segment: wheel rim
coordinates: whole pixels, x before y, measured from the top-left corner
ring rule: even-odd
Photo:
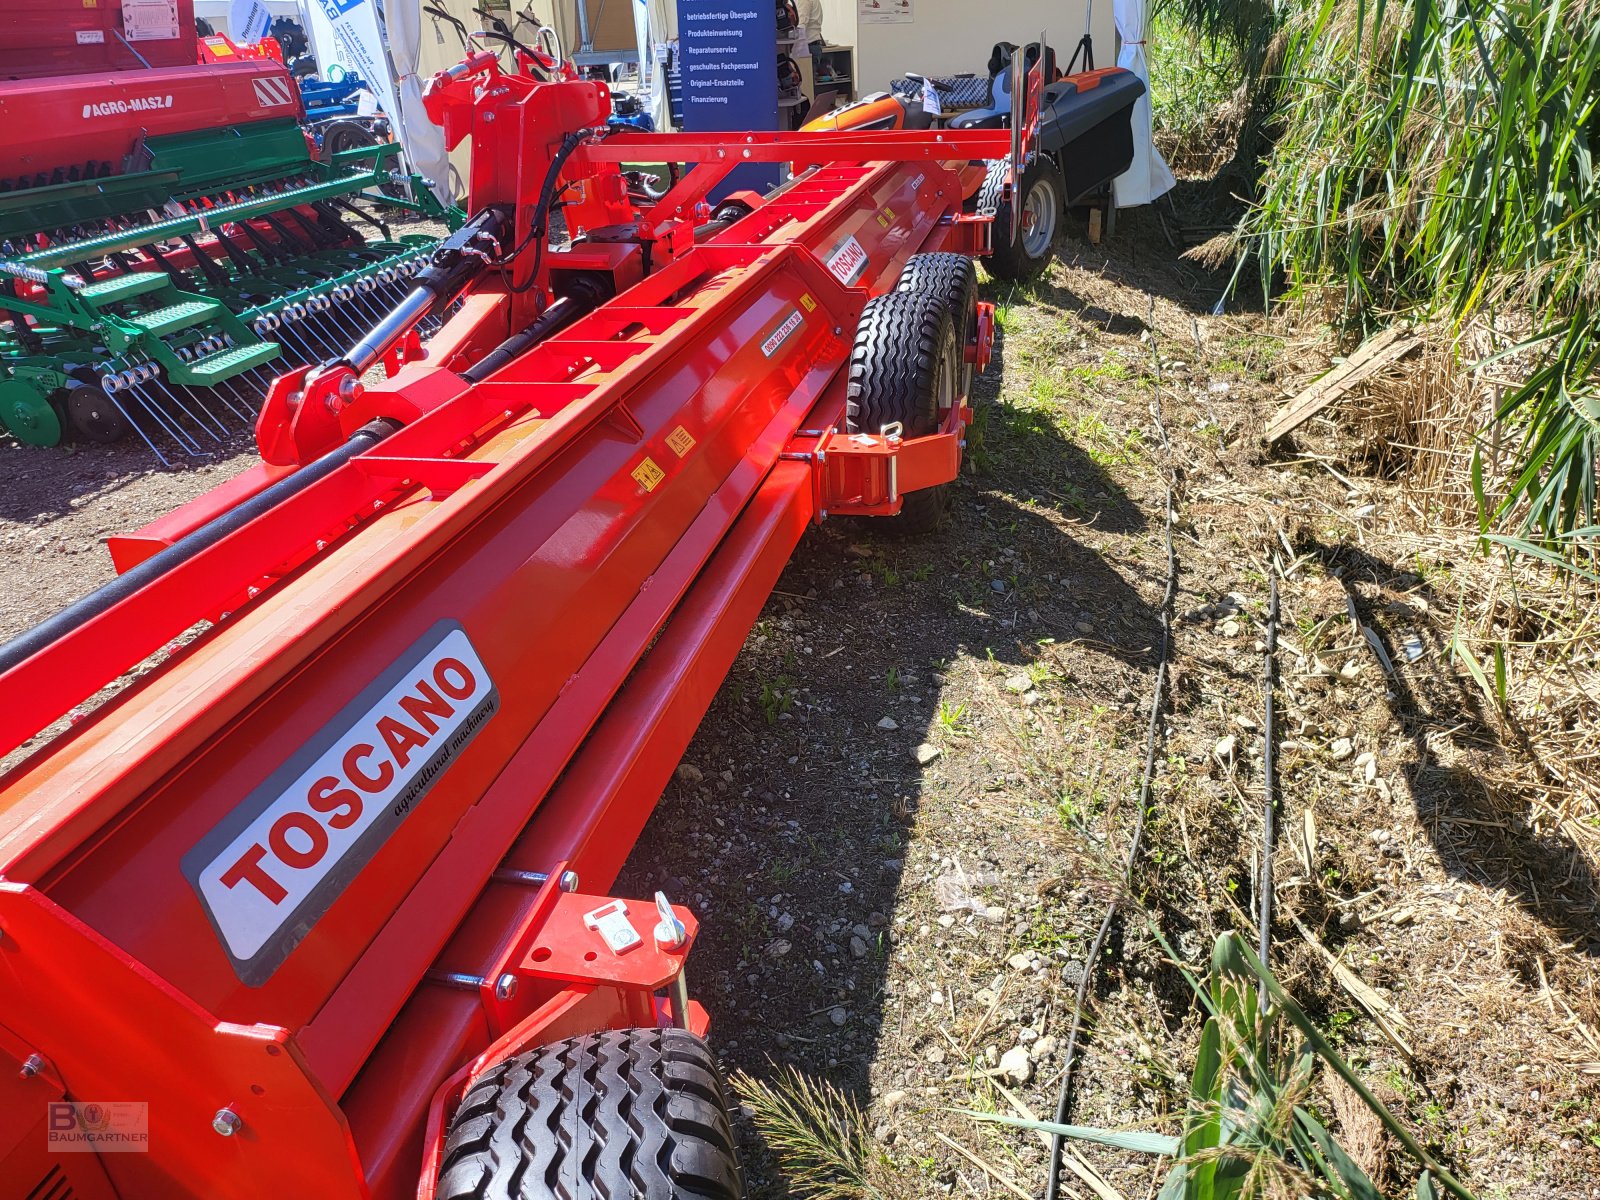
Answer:
[[[1034,259],[1040,258],[1048,253],[1053,243],[1059,206],[1054,186],[1047,178],[1037,179],[1026,196],[1022,214],[1022,244],[1027,257]]]
[[[941,356],[933,382],[933,389],[936,401],[936,412],[940,414],[946,413],[956,401],[958,372],[952,369],[953,364],[949,356]],[[957,354],[962,353],[958,347]]]
[[[75,430],[90,441],[106,444],[119,440],[129,432],[129,424],[110,396],[101,389],[85,385],[72,389],[67,399],[68,414]]]

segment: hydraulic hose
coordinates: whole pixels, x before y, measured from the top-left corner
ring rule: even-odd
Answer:
[[[477,363],[461,373],[462,377],[472,383],[480,382],[506,366],[537,343],[567,327],[595,308],[606,299],[604,289],[596,282],[586,279],[578,279],[569,293],[558,298],[537,318],[521,331],[512,335]]]
[[[356,431],[345,443],[183,537],[170,546],[0,647],[0,676],[109,609],[164,574],[206,550],[278,504],[315,484],[357,455],[385,439],[400,427],[389,420],[377,420]]]

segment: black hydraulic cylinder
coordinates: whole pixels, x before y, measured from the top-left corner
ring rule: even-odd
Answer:
[[[412,290],[342,358],[359,375],[375,364],[395,341],[420,320],[447,307],[479,274],[492,266],[500,247],[499,238],[511,221],[508,213],[492,208],[480,212],[439,245],[432,253],[429,265],[414,277]]]

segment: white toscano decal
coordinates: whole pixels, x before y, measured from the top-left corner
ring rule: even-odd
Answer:
[[[868,265],[868,254],[857,239],[852,235],[839,245],[829,257],[826,264],[831,273],[842,283],[848,286],[855,283],[864,273]]]
[[[186,857],[184,866],[242,978],[257,984],[277,966],[497,709],[498,697],[487,670],[461,626],[439,625],[377,683],[338,715],[309,764],[304,751],[258,789],[240,810],[249,822],[216,850],[218,839],[227,837],[228,821]]]

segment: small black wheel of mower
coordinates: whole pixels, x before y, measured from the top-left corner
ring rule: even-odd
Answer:
[[[993,212],[991,256],[986,260],[987,269],[998,279],[1013,281],[1035,278],[1046,269],[1053,256],[1053,239],[1064,207],[1065,185],[1054,159],[1040,153],[1025,167],[1020,180],[1020,228],[1013,229],[1011,209],[1005,191],[1008,163],[1002,159],[993,162],[978,194],[978,212]]]
[[[937,430],[941,412],[954,402],[961,363],[952,315],[943,298],[923,291],[891,291],[867,301],[857,328],[850,359],[847,394],[847,431],[877,433],[898,424],[907,437],[927,435]],[[947,503],[948,484],[906,493],[898,516],[874,519],[874,527],[908,536],[930,532],[942,522]]]
[[[557,1195],[573,1200],[627,1196],[650,1200],[741,1200],[743,1185],[720,1072],[707,1044],[684,1030],[651,1028],[601,1032],[556,1042],[505,1061],[488,1071],[467,1093],[453,1119],[446,1142],[437,1193],[439,1200],[534,1200]]]
[[[966,360],[966,350],[974,326],[978,284],[975,264],[970,257],[953,251],[913,255],[907,262],[895,290],[923,292],[940,297],[951,311],[955,329],[955,340],[960,363],[960,395],[970,396],[973,373],[972,364]]]

